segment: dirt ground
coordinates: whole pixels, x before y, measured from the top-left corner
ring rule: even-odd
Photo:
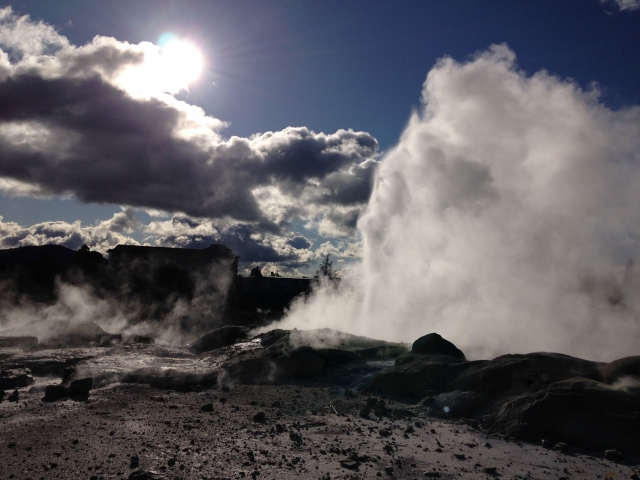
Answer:
[[[492,478],[517,479],[633,479],[640,459],[628,458],[615,463],[595,453],[570,450],[562,452],[535,445],[511,441],[458,422],[422,418],[412,405],[386,401],[392,416],[361,418],[358,413],[366,404],[368,396],[347,397],[344,390],[319,384],[259,385],[237,385],[227,390],[211,389],[187,393],[153,389],[146,385],[116,384],[92,390],[88,398],[43,401],[43,389],[48,380],[40,378],[34,386],[20,389],[18,402],[1,401],[0,406],[0,479],[239,479],[243,478],[278,479],[310,478],[317,479],[421,478],[464,479]]]

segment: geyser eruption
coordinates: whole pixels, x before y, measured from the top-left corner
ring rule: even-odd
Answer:
[[[598,90],[584,91],[577,85],[542,71],[530,76],[518,70],[513,52],[505,45],[496,45],[463,64],[445,57],[429,72],[423,88],[423,111],[414,113],[397,146],[386,155],[379,169],[366,215],[358,223],[365,244],[362,269],[343,281],[339,290],[324,287],[308,300],[296,303],[282,325],[305,328],[323,326],[390,340],[411,341],[434,330],[455,343],[472,359],[510,352],[555,351],[603,361],[637,353],[640,304],[635,286],[623,281],[628,259],[638,257],[640,190],[640,107],[611,110],[598,101]]]

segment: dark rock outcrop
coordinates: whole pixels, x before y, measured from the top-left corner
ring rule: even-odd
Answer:
[[[596,450],[615,449],[628,454],[640,454],[640,395],[627,391],[616,390],[602,383],[587,379],[573,379],[550,385],[549,389],[517,397],[505,403],[498,412],[493,428],[519,439],[538,442],[542,438],[549,438],[569,444]]]
[[[11,367],[6,367],[0,370],[0,390],[9,389],[20,388],[32,385],[35,381],[29,369],[24,367],[16,365]]]
[[[397,365],[384,370],[370,379],[363,387],[367,391],[406,397],[422,398],[428,395],[448,391],[450,383],[463,372],[476,365],[486,363],[485,361],[468,362],[458,358],[444,355],[420,355],[410,354],[400,358]]]
[[[269,332],[260,336],[264,348],[239,355],[227,361],[223,366],[225,373],[237,381],[248,383],[259,383],[279,381],[286,379],[309,378],[324,374],[329,367],[334,369],[339,366],[351,362],[369,359],[383,359],[398,356],[407,353],[406,347],[401,344],[375,340],[364,337],[347,334],[329,329],[319,329],[306,331],[286,331],[282,330]]]
[[[445,355],[465,360],[465,356],[463,352],[457,348],[454,344],[443,338],[438,333],[431,333],[417,339],[413,344],[411,352],[421,354],[428,354]]]
[[[228,325],[230,326],[224,326],[207,333],[196,341],[188,345],[187,347],[191,353],[199,354],[211,351],[220,348],[235,344],[240,340],[246,339],[248,331],[247,327]]]

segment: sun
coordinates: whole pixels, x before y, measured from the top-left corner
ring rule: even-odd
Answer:
[[[167,94],[174,95],[184,91],[189,91],[190,85],[198,79],[202,73],[204,65],[203,57],[198,48],[189,42],[168,33],[160,37],[158,44],[147,42],[140,43],[140,47],[144,54],[144,60],[139,64],[133,65],[121,72],[117,81],[128,93],[136,97],[149,97]]]
[[[190,43],[176,39],[172,39],[164,44],[161,48],[160,62],[161,74],[170,85],[174,85],[181,89],[186,89],[190,83],[194,82],[201,74],[203,63],[202,57],[198,49]]]

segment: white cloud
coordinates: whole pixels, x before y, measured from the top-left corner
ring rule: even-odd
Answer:
[[[61,245],[74,250],[85,244],[91,248],[104,254],[110,249],[119,244],[139,244],[136,240],[124,234],[133,232],[138,225],[130,209],[126,209],[117,213],[110,219],[99,222],[93,226],[82,226],[80,220],[72,223],[60,221],[44,222],[26,227],[21,226],[14,222],[4,222],[0,215],[0,248],[9,248],[50,244]]]
[[[602,4],[614,3],[618,6],[620,10],[625,11],[631,11],[640,9],[640,0],[601,0]]]
[[[345,295],[320,294],[317,301],[296,307],[285,326],[332,326],[367,335],[410,341],[434,330],[452,341],[473,357],[540,350],[555,351],[601,360],[637,354],[640,318],[636,292],[628,292],[624,304],[616,302],[620,273],[629,257],[640,258],[638,211],[640,204],[640,107],[612,111],[597,101],[597,92],[583,92],[577,85],[542,71],[528,77],[517,69],[514,52],[500,44],[462,64],[445,57],[430,71],[423,88],[424,110],[412,117],[398,145],[381,161],[367,213],[358,223],[365,243],[362,274],[358,281],[344,282]],[[328,316],[326,300],[332,302]],[[351,319],[346,328],[341,319]]]

